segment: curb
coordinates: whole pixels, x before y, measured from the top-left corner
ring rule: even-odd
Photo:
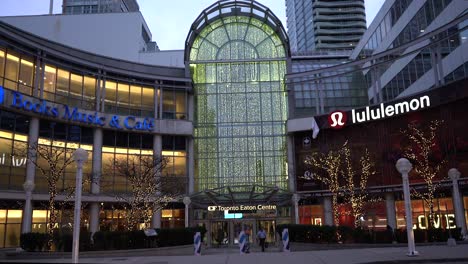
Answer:
[[[468,263],[468,258],[442,258],[438,259],[414,259],[398,260],[386,261],[368,262],[364,262],[360,264],[387,264],[406,263],[440,263],[451,262],[449,263],[455,262]]]

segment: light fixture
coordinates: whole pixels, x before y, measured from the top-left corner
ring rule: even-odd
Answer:
[[[421,29],[420,32],[423,33],[426,31],[423,29]]]

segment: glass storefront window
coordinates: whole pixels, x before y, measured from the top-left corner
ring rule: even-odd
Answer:
[[[434,222],[434,228],[456,228],[455,215],[452,200],[451,198],[435,198],[434,201],[434,211],[435,215]],[[428,229],[429,225],[429,209],[428,205],[421,200],[411,200],[412,206],[413,229]],[[405,212],[404,207],[404,201],[396,201],[397,228],[406,228]]]
[[[162,210],[161,219],[161,227],[164,228],[183,228],[185,225],[185,214],[184,209],[164,209]]]
[[[323,212],[323,206],[321,205],[301,205],[303,206],[299,206],[299,219],[300,224],[313,225],[323,225],[323,221],[324,217]]]
[[[47,227],[48,218],[50,214],[49,215],[48,210],[33,210],[32,219],[32,232],[45,233],[46,233]]]
[[[4,235],[3,237],[0,231],[0,239],[4,238],[5,244],[4,242],[4,247],[15,247],[19,245],[19,241],[21,232],[22,212],[22,210],[6,210],[7,214],[7,219],[5,227]]]

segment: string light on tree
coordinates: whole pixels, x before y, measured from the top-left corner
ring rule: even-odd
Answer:
[[[405,150],[404,155],[414,163],[414,171],[420,178],[424,180],[426,187],[424,190],[418,190],[412,189],[412,195],[417,198],[422,199],[429,209],[428,222],[429,228],[433,228],[435,219],[434,203],[435,195],[440,186],[440,181],[446,179],[445,175],[439,177],[440,172],[447,161],[443,159],[436,160],[433,155],[438,144],[437,139],[438,133],[443,121],[435,120],[430,122],[429,126],[419,126],[413,123],[408,124],[408,127],[400,132],[408,139],[408,144]]]

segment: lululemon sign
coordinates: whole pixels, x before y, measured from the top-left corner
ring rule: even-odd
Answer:
[[[391,104],[386,104],[382,103],[376,106],[372,107],[368,106],[364,109],[356,110],[357,109],[352,109],[350,114],[351,120],[349,121],[353,124],[357,124],[372,121],[416,111],[426,108],[430,107],[431,105],[430,97],[426,95],[418,98],[414,98],[409,100],[402,101]],[[331,112],[328,117],[329,126],[333,129],[340,129],[344,127],[347,123],[348,119],[347,113],[342,111],[337,111]]]
[[[328,121],[331,128],[335,129],[339,129],[343,128],[346,124],[347,120],[347,116],[346,112],[340,111],[339,110],[331,113],[330,114],[328,117]]]

